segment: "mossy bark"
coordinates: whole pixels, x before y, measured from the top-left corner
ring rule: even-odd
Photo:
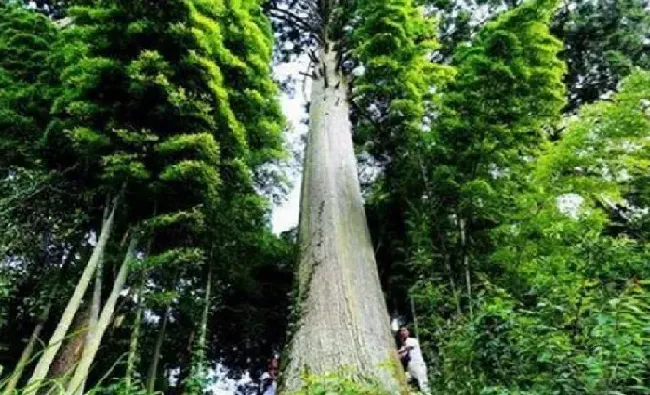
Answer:
[[[300,258],[298,274],[300,306],[300,318],[287,353],[282,387],[285,393],[298,390],[302,384],[300,376],[306,372],[317,375],[338,372],[354,378],[376,380],[388,393],[400,393],[403,380],[390,330],[388,312],[382,292],[360,191],[349,117],[347,83],[338,66],[338,57],[331,44],[326,43],[319,54],[321,63],[315,68],[317,75],[313,78],[310,108],[310,129],[305,158],[300,213]]]

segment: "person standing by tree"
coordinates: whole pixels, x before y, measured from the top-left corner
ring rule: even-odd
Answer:
[[[401,326],[399,332],[401,347],[398,352],[399,356],[406,368],[407,373],[409,374],[411,378],[417,381],[419,390],[423,393],[429,395],[430,391],[428,383],[427,368],[422,355],[418,340],[416,338],[410,337],[410,332],[406,326]]]
[[[276,395],[277,391],[277,376],[279,368],[279,365],[277,357],[272,358],[268,364],[268,368],[267,372],[264,372],[261,377],[260,392],[261,395]]]

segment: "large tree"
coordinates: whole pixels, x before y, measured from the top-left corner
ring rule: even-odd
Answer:
[[[359,186],[358,171],[353,144],[350,104],[356,94],[359,117],[375,103],[402,136],[397,139],[410,141],[410,136],[419,132],[419,117],[423,116],[430,81],[436,74],[422,75],[436,69],[427,65],[425,53],[432,48],[432,25],[410,1],[368,2],[323,1],[319,2],[299,2],[295,11],[280,3],[270,12],[278,19],[286,21],[308,35],[300,41],[314,44],[308,50],[312,63],[312,87],[310,103],[310,127],[305,159],[300,212],[298,287],[298,317],[288,350],[285,371],[285,386],[288,391],[298,389],[302,373],[323,374],[342,370],[358,380],[363,378],[377,380],[383,389],[392,392],[399,391],[400,379],[384,296],[381,289]],[[349,63],[355,63],[368,74],[356,86],[351,79]],[[397,74],[404,85],[387,82]],[[390,136],[390,126],[383,130]],[[387,140],[382,148],[391,146]]]

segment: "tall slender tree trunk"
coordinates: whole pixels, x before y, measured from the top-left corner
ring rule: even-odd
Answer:
[[[143,275],[138,286],[136,297],[137,308],[130,340],[129,351],[127,362],[127,367],[125,377],[127,393],[130,391],[132,381],[138,360],[138,347],[140,332],[142,316],[144,308],[144,304],[142,300],[145,276]]]
[[[212,267],[209,267],[206,282],[204,302],[201,323],[198,345],[199,353],[200,351],[200,359],[199,363],[203,365],[205,361],[205,353],[207,341],[208,321],[209,314],[211,293],[212,283]]]
[[[185,392],[187,379],[191,373],[191,367],[192,349],[194,344],[194,340],[196,335],[196,330],[194,329],[190,331],[186,345],[179,358],[178,365],[180,366],[180,370],[177,381],[175,393],[179,394],[183,394]]]
[[[13,394],[21,377],[25,367],[30,362],[36,342],[39,338],[41,332],[48,317],[51,306],[51,300],[47,305],[47,306],[39,317],[38,321],[27,344],[24,349],[19,360],[6,385],[1,395],[9,395]]]
[[[139,362],[138,351],[138,346],[143,312],[145,306],[142,299],[143,299],[144,289],[147,276],[147,271],[140,273],[140,277],[136,292],[135,298],[136,308],[137,308],[130,339],[125,378],[126,389],[127,393],[131,391],[132,380],[134,376],[136,368],[136,364]],[[145,251],[146,257],[149,257],[154,238],[150,236]],[[154,216],[157,211],[157,202],[154,202]]]
[[[171,308],[167,307],[163,316],[161,325],[156,341],[153,355],[150,364],[148,372],[147,383],[147,393],[153,393],[157,376],[158,370],[158,365],[160,357],[165,334]]]
[[[102,263],[101,259],[96,270],[94,288],[89,312],[88,325],[84,347],[88,347],[92,340],[93,332],[96,328],[98,323],[101,306],[102,271]],[[82,395],[85,387],[85,379],[76,393],[78,395]]]
[[[112,232],[114,225],[114,219],[117,207],[119,203],[119,197],[113,201],[112,207],[108,216],[103,222],[99,238],[90,258],[84,270],[56,328],[49,341],[47,347],[44,351],[28,383],[25,391],[25,395],[31,395],[35,394],[42,381],[47,375],[52,361],[55,357],[78,310],[84,295],[88,287],[99,262],[104,255],[106,246]]]
[[[444,255],[444,266],[448,276],[450,284],[451,291],[453,295],[455,303],[457,315],[460,316],[462,312],[460,297],[454,278],[454,274],[451,267],[449,254],[445,250]]]
[[[207,372],[206,365],[206,353],[209,311],[210,307],[212,272],[212,268],[209,266],[206,281],[203,309],[199,329],[199,335],[195,350],[196,351],[191,353],[190,360],[191,367],[189,376],[191,379],[197,377],[202,378],[206,377]],[[186,394],[195,393],[197,389],[190,385],[185,381],[180,383],[180,387],[182,388],[182,394]],[[190,348],[192,345],[190,342]]]
[[[89,323],[89,330],[87,334],[87,342],[89,342],[91,338],[91,332],[96,326],[98,322],[101,306],[101,299],[102,277],[102,271],[101,260],[96,271],[94,287],[90,308]]]
[[[471,271],[467,239],[466,223],[466,219],[462,218],[459,220],[461,247],[463,264],[468,298],[468,306],[469,310],[470,318],[473,318],[472,293]]]
[[[338,60],[333,44],[325,39],[324,47],[319,51],[319,63],[316,68],[317,74],[313,80],[310,108],[310,129],[305,158],[300,220],[300,257],[298,277],[301,319],[290,343],[283,388],[290,393],[301,386],[300,374],[306,369],[313,374],[339,372],[343,369],[353,377],[375,379],[389,392],[398,394],[403,378],[390,330],[389,316],[381,287],[360,191],[349,117],[347,84],[338,67]]]
[[[131,240],[124,259],[119,271],[114,281],[112,290],[103,308],[97,324],[90,334],[89,340],[84,348],[81,359],[69,384],[66,391],[67,394],[74,394],[80,389],[82,384],[87,378],[90,366],[94,359],[102,339],[103,335],[112,319],[117,300],[126,282],[129,266],[134,258],[138,241],[137,232],[133,232],[136,234],[131,235]]]

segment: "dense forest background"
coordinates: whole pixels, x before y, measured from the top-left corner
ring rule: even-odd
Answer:
[[[327,27],[340,46],[340,68],[349,81],[350,116],[367,219],[389,314],[413,326],[429,365],[430,383],[435,394],[649,394],[650,388],[650,6],[646,0],[478,0],[288,1],[228,0],[115,0],[1,1],[0,6],[0,386],[1,394],[70,393],[140,394],[159,390],[167,394],[200,394],[212,388],[217,367],[236,379],[244,374],[257,378],[269,357],[282,351],[297,323],[295,273],[298,244],[297,230],[273,234],[270,211],[290,190],[286,168],[295,162],[286,137],[291,129],[278,103],[280,89],[297,96],[296,83],[314,77],[319,20],[312,11],[334,3],[336,22]],[[282,81],[273,81],[272,65],[306,58],[311,68]]]

